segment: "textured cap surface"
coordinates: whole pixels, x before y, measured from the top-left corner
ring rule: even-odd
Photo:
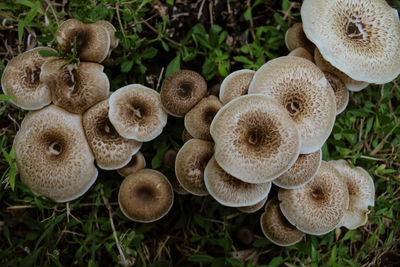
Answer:
[[[349,94],[348,90],[342,80],[337,76],[331,73],[323,71],[326,78],[331,86],[333,90],[335,95],[336,105],[337,115],[344,111],[347,106],[349,99]]]
[[[220,87],[219,94],[219,98],[221,102],[225,105],[233,99],[240,96],[247,94],[250,83],[256,71],[243,69],[233,72],[226,77],[223,81]]]
[[[253,205],[237,207],[238,210],[243,213],[254,213],[261,209],[265,204],[268,198],[268,196],[264,198],[264,199],[257,203]]]
[[[289,51],[293,51],[297,48],[301,47],[312,53],[315,47],[315,46],[311,41],[307,39],[307,37],[304,32],[302,23],[296,23],[293,25],[286,31],[285,36],[285,44]]]

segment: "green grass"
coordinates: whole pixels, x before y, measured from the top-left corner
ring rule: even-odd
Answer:
[[[239,213],[236,209],[223,207],[209,197],[201,197],[176,195],[174,205],[170,213],[158,222],[147,224],[134,223],[124,217],[118,207],[117,194],[122,178],[114,171],[101,171],[95,185],[81,198],[66,204],[56,204],[45,198],[33,195],[16,174],[12,145],[15,134],[26,112],[19,110],[9,103],[7,96],[0,95],[0,144],[1,148],[0,167],[1,188],[0,193],[0,266],[71,266],[113,266],[124,261],[140,266],[244,266],[231,252],[248,250],[251,255],[246,264],[269,266],[394,266],[400,257],[400,173],[400,78],[393,82],[385,85],[370,86],[361,92],[351,93],[348,107],[337,119],[333,132],[323,149],[323,158],[327,160],[344,158],[366,169],[375,180],[376,201],[367,225],[352,231],[341,229],[322,236],[308,236],[302,242],[287,248],[276,247],[264,237],[259,227],[260,212],[249,215]],[[0,73],[10,59],[31,46],[48,45],[55,47],[54,37],[59,23],[72,16],[87,23],[102,19],[110,20],[117,29],[120,44],[105,67],[113,91],[129,83],[142,83],[159,91],[162,78],[179,69],[188,68],[198,71],[207,79],[209,87],[219,82],[230,72],[242,68],[256,69],[268,60],[288,53],[284,45],[283,36],[288,26],[300,20],[298,3],[286,1],[256,0],[249,4],[245,1],[220,1],[212,7],[216,13],[211,17],[209,1],[204,2],[201,19],[197,20],[202,0],[191,10],[174,0],[158,1],[130,1],[126,3],[114,1],[73,1],[65,7],[52,1],[19,0],[0,2],[0,18],[3,23],[0,27]],[[174,169],[163,164],[162,155],[169,148],[178,149],[182,145],[181,136],[184,120],[170,117],[163,134],[154,141],[144,144],[142,149],[150,167],[160,170],[170,178]],[[252,233],[249,245],[237,235],[244,227]],[[399,1],[390,1],[392,6],[399,8]],[[113,228],[118,240],[117,246]]]

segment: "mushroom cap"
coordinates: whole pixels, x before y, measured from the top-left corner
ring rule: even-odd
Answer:
[[[125,177],[138,171],[145,168],[146,166],[146,162],[145,158],[141,152],[139,151],[133,155],[130,160],[126,165],[121,168],[117,169],[118,174],[119,174],[124,177]]]
[[[73,54],[74,45],[74,38],[76,35],[76,46],[78,57],[82,60],[100,63],[106,58],[110,49],[110,35],[104,26],[95,23],[91,24],[85,24],[75,19],[68,19],[61,24],[58,29],[56,35],[57,35],[56,39],[62,51]]]
[[[265,64],[257,71],[249,88],[249,94],[260,93],[264,94],[274,99],[281,104],[296,123],[301,134],[301,141],[302,145],[300,153],[305,154],[314,152],[321,148],[324,143],[329,136],[333,128],[336,116],[336,108],[334,92],[325,77],[322,71],[313,63],[303,58],[290,56],[285,56],[270,61]]]
[[[298,158],[291,168],[283,174],[274,180],[273,181],[274,184],[282,188],[289,189],[294,189],[302,187],[312,179],[315,175],[319,169],[321,164],[322,159],[322,155],[321,148],[315,152],[308,154],[300,154]]]
[[[345,214],[343,221],[343,225],[349,229],[354,229],[366,223],[370,212],[368,209],[368,206],[374,206],[375,196],[375,191],[373,179],[371,177],[363,168],[359,167],[352,168],[345,160],[335,160],[328,163],[335,168],[344,178],[347,184],[348,189],[349,193],[349,206]]]
[[[167,113],[173,116],[178,117],[182,117],[194,107],[200,100],[206,96],[207,92],[207,86],[206,82],[202,76],[196,72],[189,70],[180,70],[168,76],[164,81],[162,85],[160,94],[161,100],[163,107]]]
[[[113,25],[113,24],[108,21],[104,20],[99,20],[94,23],[94,24],[99,25],[105,28],[109,34],[110,38],[110,49],[109,47],[110,52],[117,47],[119,43],[119,39],[115,36],[116,29]]]
[[[345,85],[348,90],[353,91],[360,91],[366,88],[369,84],[369,83],[361,81],[357,81],[353,79],[346,74],[341,71],[333,66],[327,61],[323,58],[318,48],[315,48],[314,53],[314,59],[315,63],[322,71],[331,73],[335,75],[340,78]]]
[[[209,193],[216,201],[225,206],[234,207],[238,207],[254,205],[258,203],[268,196],[271,186],[271,182],[255,184],[246,183],[228,174],[219,166],[214,157],[209,160],[204,172],[204,182]]]
[[[261,209],[265,204],[268,198],[268,196],[264,198],[264,199],[257,203],[253,205],[237,207],[238,210],[243,213],[254,213]]]
[[[219,98],[223,105],[227,104],[229,102],[233,99],[240,96],[247,94],[249,86],[254,75],[256,71],[244,69],[233,72],[226,77],[223,81],[220,87],[219,94]]]
[[[297,47],[288,54],[288,56],[295,56],[299,57],[304,58],[312,62],[314,62],[314,59],[313,54],[312,54],[304,48],[302,47]]]
[[[176,177],[181,185],[184,189],[192,194],[200,196],[204,196],[209,194],[205,185],[204,178],[204,170],[208,162],[213,155],[214,151],[214,146],[213,142],[197,139],[191,139],[184,144],[178,152],[175,163],[175,171]]]
[[[281,211],[289,222],[294,225],[301,231],[309,234],[318,235],[326,234],[337,227],[341,222],[349,203],[349,195],[346,183],[344,179],[337,170],[324,161],[322,161],[320,168],[314,178],[302,188],[294,189],[280,189],[278,193],[278,197],[281,203],[280,204]]]
[[[100,64],[89,62],[81,62],[78,66],[71,64],[65,65],[68,61],[64,59],[53,59],[45,62],[42,66],[40,78],[51,90],[51,97],[54,104],[72,113],[81,114],[85,112],[88,108],[105,99],[109,96],[109,88],[110,86],[108,78],[103,71],[104,67]]]
[[[131,220],[136,222],[149,223],[158,220],[167,214],[173,205],[174,196],[172,187],[169,181],[161,172],[150,169],[142,169],[126,177],[121,184],[118,196],[118,200],[122,213]]]
[[[171,184],[173,188],[174,192],[180,195],[188,195],[189,193],[188,191],[184,189],[176,177],[176,175],[172,175],[171,177],[168,177]]]
[[[272,99],[264,95],[258,94],[242,96],[233,100],[219,110],[211,125],[210,131],[215,143],[215,158],[219,165],[229,174],[247,183],[266,183],[278,177],[292,166],[298,157],[300,148],[300,135],[296,125],[288,114],[285,109]]]
[[[400,24],[397,11],[389,6],[386,1],[382,0],[371,1],[367,0],[334,0],[330,1],[322,0],[305,0],[301,8],[301,15],[303,23],[303,29],[307,37],[317,46],[324,58],[334,66],[342,71],[355,80],[381,84],[389,82],[396,78],[400,73]]]
[[[349,93],[347,88],[343,82],[339,77],[334,74],[327,72],[323,71],[326,78],[331,86],[333,90],[335,95],[337,115],[344,111],[348,104],[349,98]]]
[[[182,140],[184,143],[191,139],[195,138],[194,137],[190,135],[190,133],[184,128],[182,132]]]
[[[25,117],[19,130],[14,140],[14,145],[16,161],[22,182],[24,183],[34,192],[51,198],[57,202],[65,202],[73,200],[84,194],[96,180],[98,172],[94,164],[94,158],[85,137],[80,115],[72,114],[54,105],[50,105],[40,110],[31,112]]]
[[[207,96],[209,97],[204,98],[198,103],[185,115],[184,120],[184,125],[189,134],[195,138],[199,139],[208,140],[212,140],[210,133],[210,126],[212,121],[216,114],[223,105],[217,97],[213,95]]]
[[[106,99],[98,103],[85,112],[82,119],[83,125],[88,142],[92,150],[98,166],[103,169],[108,170],[112,170],[120,168],[124,166],[130,162],[131,158],[141,147],[142,143],[135,140],[124,138],[120,136],[111,123],[108,117],[109,106],[108,99]]]
[[[280,246],[289,246],[297,243],[301,241],[305,234],[297,229],[296,227],[289,223],[285,217],[280,210],[279,203],[278,199],[275,197],[268,201],[265,207],[265,212],[261,216],[260,221],[261,229],[265,236],[273,243]]]
[[[124,137],[130,139],[134,139],[141,142],[146,142],[155,139],[162,131],[167,122],[167,115],[162,108],[160,100],[160,96],[158,92],[139,84],[132,84],[123,87],[114,92],[111,96],[109,102],[110,107],[109,112],[109,119],[119,134]]]
[[[51,95],[50,90],[46,85],[41,82],[39,78],[42,64],[49,58],[42,57],[38,52],[43,50],[56,52],[55,50],[47,47],[38,47],[27,51],[11,59],[4,70],[1,79],[1,84],[4,94],[15,96],[15,99],[10,100],[12,103],[21,108],[27,110],[34,110],[39,109],[51,103]]]
[[[311,53],[312,53],[315,47],[315,45],[309,40],[307,38],[303,30],[303,25],[300,21],[300,23],[296,23],[294,24],[286,31],[285,36],[285,44],[289,51],[292,51],[300,47],[304,48]]]

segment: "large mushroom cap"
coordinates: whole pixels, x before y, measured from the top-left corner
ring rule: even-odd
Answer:
[[[227,172],[233,176],[245,182],[252,183],[265,183],[274,179],[282,174],[293,165],[299,155],[300,145],[300,135],[296,125],[285,110],[276,102],[270,98],[264,95],[253,94],[239,97],[231,101],[220,110],[215,117],[211,125],[210,131],[215,143],[215,157],[219,165]]]
[[[121,210],[124,215],[130,219],[137,222],[148,223],[158,220],[167,214],[172,207],[174,198],[172,186],[166,177],[161,173],[155,170],[149,169],[143,169],[126,177],[122,183],[119,190],[118,199]]]
[[[42,70],[39,78],[51,89],[51,97],[54,104],[61,107],[66,110],[73,113],[81,114],[95,104],[105,99],[109,96],[109,87],[110,87],[108,78],[103,71],[104,67],[100,64],[89,62],[82,62],[77,66],[73,64],[64,65],[68,62],[64,59],[56,59],[45,62],[42,66]]]
[[[74,51],[74,39],[76,39],[76,48],[78,56],[81,60],[100,63],[107,57],[110,47],[110,34],[103,26],[95,23],[91,24],[85,24],[75,19],[68,19],[60,25],[57,31],[57,41],[63,51],[72,54]]]
[[[141,142],[145,142],[150,141],[160,135],[167,122],[167,115],[162,108],[159,93],[154,90],[139,84],[132,84],[121,88],[114,92],[111,96],[109,102],[110,107],[109,112],[109,119],[119,134],[124,137],[130,139],[134,139]]]
[[[293,25],[286,31],[285,36],[285,44],[289,51],[292,51],[300,47],[304,48],[311,53],[312,53],[315,47],[315,46],[311,41],[307,39],[307,37],[304,32],[302,23],[296,23]]]
[[[280,207],[282,212],[289,222],[297,227],[301,231],[309,234],[320,235],[327,233],[339,225],[349,204],[349,195],[346,183],[344,179],[337,170],[324,161],[322,161],[320,168],[314,178],[302,188],[294,189],[280,189],[278,193],[278,197],[280,201]]]
[[[21,179],[33,192],[52,198],[57,202],[66,202],[77,198],[86,192],[95,181],[98,173],[95,167],[93,155],[86,140],[81,120],[81,116],[72,114],[54,105],[51,105],[43,109],[29,113],[23,120],[21,127],[14,140],[14,146],[17,164]]]
[[[279,206],[279,200],[275,197],[267,202],[265,208],[265,212],[261,215],[260,222],[261,227],[262,231],[267,238],[272,242],[280,246],[289,246],[297,243],[301,241],[305,234],[297,229],[296,227],[289,223],[285,217],[282,213]]]
[[[123,137],[119,135],[109,120],[108,115],[109,108],[108,99],[106,99],[95,105],[85,112],[83,116],[83,125],[87,139],[95,157],[97,165],[101,168],[107,170],[111,170],[120,168],[126,165],[130,161],[132,156],[139,150],[142,144],[135,140],[123,138]]]
[[[348,90],[342,80],[337,76],[329,72],[324,72],[324,74],[326,78],[331,86],[334,92],[335,96],[337,111],[337,115],[344,111],[348,104],[349,98],[349,94]]]
[[[116,171],[122,176],[125,177],[138,171],[146,167],[146,161],[144,155],[139,150],[138,152],[134,154],[131,158],[131,159],[126,165]]]
[[[173,116],[178,117],[182,117],[203,98],[207,95],[207,86],[206,82],[202,76],[196,72],[189,70],[180,70],[168,76],[163,82],[160,95],[162,104],[167,113]]]
[[[381,84],[389,82],[397,77],[400,73],[400,24],[398,14],[396,10],[392,8],[383,0],[369,1],[371,0],[304,0],[301,10],[301,15],[303,23],[303,29],[307,37],[317,46],[324,58],[334,66],[342,71],[355,80]]]
[[[256,73],[249,88],[249,94],[262,93],[274,99],[281,104],[296,123],[301,134],[301,143],[302,141],[301,153],[306,154],[314,152],[322,147],[323,144],[329,136],[332,130],[336,116],[336,108],[334,92],[320,69],[310,61],[299,57],[287,56],[272,60],[263,65]]]
[[[14,104],[22,109],[31,110],[39,109],[51,103],[51,96],[50,89],[40,81],[41,66],[47,59],[38,53],[43,50],[56,52],[53,49],[44,47],[37,47],[15,57],[8,63],[1,78],[1,86],[5,94],[15,96],[15,99],[9,100]]]
[[[219,98],[221,102],[225,105],[233,99],[240,96],[247,94],[249,86],[254,75],[256,71],[244,69],[233,72],[226,77],[223,81],[220,87],[219,94]]]
[[[191,139],[185,143],[178,152],[175,163],[175,173],[178,180],[182,187],[187,191],[195,195],[201,196],[208,195],[208,192],[205,185],[204,180],[204,170],[208,162],[212,156],[214,152],[214,145],[212,142],[198,139]]]
[[[250,206],[258,203],[268,196],[271,186],[270,182],[259,184],[252,184],[246,183],[228,174],[219,166],[214,157],[212,157],[205,168],[204,175],[204,181],[207,189],[211,196],[218,202],[223,205],[233,207]]]

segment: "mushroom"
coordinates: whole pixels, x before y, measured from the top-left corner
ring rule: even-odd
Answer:
[[[226,77],[223,81],[220,87],[219,96],[220,101],[225,105],[233,99],[240,96],[247,94],[250,83],[256,71],[244,69],[233,72]]]
[[[314,152],[321,148],[324,143],[329,136],[333,128],[336,116],[336,106],[334,93],[321,70],[313,63],[303,58],[289,56],[274,59],[266,63],[256,72],[249,89],[249,94],[260,93],[272,98],[281,104],[296,123],[301,134],[301,148],[300,153],[305,154]]]
[[[82,119],[83,125],[88,142],[93,152],[98,166],[103,169],[108,170],[118,169],[126,165],[131,159],[132,155],[138,152],[142,144],[142,143],[135,140],[123,138],[123,137],[119,135],[111,123],[108,117],[109,105],[107,99],[98,103],[85,112]]]
[[[234,207],[238,207],[254,205],[265,199],[268,196],[271,186],[270,182],[255,184],[246,183],[228,174],[219,166],[214,157],[209,160],[204,172],[204,181],[208,192],[216,201],[225,206]]]
[[[295,56],[304,58],[312,62],[314,62],[314,59],[313,54],[312,54],[305,49],[306,48],[301,47],[297,47],[288,54],[288,56]]]
[[[322,154],[321,149],[309,154],[300,154],[298,158],[294,164],[290,169],[280,176],[273,181],[274,184],[282,188],[289,189],[294,189],[302,187],[311,180],[312,180],[315,175],[319,169],[321,164],[322,158]]]
[[[294,225],[302,232],[315,235],[322,235],[327,233],[334,229],[340,224],[349,205],[349,192],[346,183],[344,179],[337,170],[324,161],[322,161],[320,168],[312,180],[303,187],[296,189],[280,189],[278,195],[281,211],[289,222]]]
[[[182,137],[181,137],[183,142],[185,143],[186,142],[191,139],[193,139],[193,135],[192,137],[189,132],[184,128],[182,132]]]
[[[185,128],[192,137],[199,139],[208,140],[212,140],[210,133],[210,125],[213,119],[218,111],[223,105],[215,95],[211,95],[205,98],[204,98],[197,104],[186,114],[184,118],[184,122]]]
[[[273,199],[269,200],[265,207],[265,212],[261,216],[260,221],[261,229],[264,235],[272,242],[277,245],[282,246],[290,246],[295,244],[301,241],[305,235],[303,232],[299,231],[296,227],[289,223],[285,217],[282,213],[279,207],[279,201],[275,196]]]
[[[80,115],[72,114],[54,105],[50,105],[40,110],[31,112],[25,117],[19,130],[14,140],[14,146],[17,166],[20,173],[21,180],[35,193],[46,196],[57,202],[65,202],[73,200],[84,194],[96,180],[98,172],[94,164],[94,158],[85,137]]]
[[[141,142],[146,142],[155,139],[162,131],[167,122],[167,115],[162,108],[159,93],[154,90],[139,84],[132,84],[121,88],[114,92],[111,96],[109,102],[110,107],[109,112],[109,119],[119,134],[124,137],[130,139],[134,139]]]
[[[348,104],[349,98],[349,94],[348,90],[342,80],[337,76],[329,72],[324,72],[324,74],[329,83],[333,89],[335,95],[337,115],[344,111]]]
[[[111,52],[117,47],[119,43],[119,39],[115,36],[116,29],[113,25],[113,24],[108,21],[104,20],[99,20],[94,23],[95,24],[100,25],[106,29],[110,37],[110,47],[107,56],[107,58],[110,57]]]
[[[304,48],[311,53],[312,53],[315,47],[315,45],[309,40],[307,38],[303,30],[303,24],[301,23],[296,23],[290,27],[286,32],[285,37],[285,44],[289,51],[292,51],[300,47]]]
[[[143,169],[127,176],[122,183],[118,195],[118,201],[122,212],[126,217],[135,222],[148,223],[158,220],[167,214],[172,207],[174,198],[172,186],[166,177],[160,172],[150,169]]]
[[[204,196],[209,194],[205,185],[204,180],[204,170],[208,162],[213,155],[214,151],[214,145],[212,142],[198,139],[192,139],[187,141],[178,152],[175,163],[175,171],[176,177],[179,182],[184,189],[192,194],[200,196]]]
[[[104,26],[95,23],[91,24],[85,24],[75,19],[68,19],[61,24],[58,29],[56,35],[57,35],[56,39],[62,51],[73,54],[75,45],[77,54],[80,60],[101,63],[107,56],[110,49],[110,35]]]
[[[15,96],[15,99],[10,100],[12,103],[21,108],[27,110],[34,110],[39,109],[51,103],[51,95],[49,87],[41,82],[39,78],[42,65],[47,59],[39,54],[40,51],[48,51],[55,52],[54,49],[43,47],[37,47],[15,57],[8,63],[1,77],[1,84],[4,94]]]
[[[45,62],[42,66],[42,70],[40,74],[40,80],[50,88],[51,92],[51,97],[54,104],[61,107],[66,110],[73,113],[82,114],[89,108],[95,104],[105,99],[109,96],[109,87],[110,87],[108,78],[103,71],[104,67],[100,64],[89,62],[81,62],[78,66],[74,64],[67,64],[67,60],[63,59],[56,59]]]
[[[363,168],[359,167],[352,168],[345,160],[335,160],[328,163],[335,168],[345,179],[349,192],[349,206],[345,213],[343,220],[342,225],[349,229],[355,229],[363,225],[367,222],[370,211],[367,206],[374,206],[375,194],[374,182],[370,175]]]
[[[261,209],[265,204],[268,198],[268,196],[264,198],[264,199],[257,203],[253,205],[238,207],[237,208],[240,212],[245,213],[254,213]]]
[[[197,104],[200,100],[206,96],[207,92],[207,86],[206,82],[202,76],[196,72],[189,70],[180,70],[168,76],[163,82],[160,95],[161,99],[162,105],[166,112],[171,115],[177,117],[182,117]]]
[[[145,168],[146,166],[146,161],[143,155],[139,150],[137,153],[132,156],[130,161],[124,167],[117,169],[118,174],[119,174],[124,177],[125,177],[138,171]]]
[[[182,187],[182,186],[176,177],[176,175],[172,175],[171,177],[168,177],[171,184],[173,188],[174,192],[180,195],[186,195],[190,193]]]
[[[303,29],[308,39],[314,43],[320,51],[324,59],[356,81],[381,84],[389,82],[396,78],[400,73],[400,24],[397,10],[390,7],[386,1],[372,1],[368,0],[350,1],[334,0],[330,1],[318,0],[305,0],[301,8],[301,16],[303,23]]]

